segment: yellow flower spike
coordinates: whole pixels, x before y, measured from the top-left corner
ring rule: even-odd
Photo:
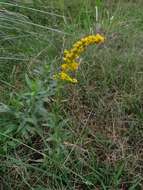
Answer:
[[[105,41],[105,39],[102,35],[98,34],[94,35],[90,35],[86,37],[85,37],[73,44],[73,47],[69,50],[65,50],[64,53],[64,58],[63,58],[65,63],[68,63],[66,64],[74,62],[85,49],[85,48],[91,44],[97,43],[101,43]]]
[[[55,79],[65,80],[73,83],[77,83],[77,80],[74,78],[72,78],[66,73],[72,71],[76,71],[78,68],[80,63],[76,62],[77,58],[79,58],[80,54],[84,51],[85,51],[86,47],[93,44],[103,43],[105,41],[105,37],[99,34],[95,34],[97,35],[90,35],[85,37],[73,44],[72,48],[69,50],[64,50],[64,54],[63,58],[64,62],[61,66],[62,71],[59,74],[55,75],[54,76]]]

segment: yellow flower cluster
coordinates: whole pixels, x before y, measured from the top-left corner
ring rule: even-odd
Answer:
[[[65,72],[61,71],[58,75],[55,76],[55,78],[58,78],[62,80],[68,81],[73,83],[77,83],[77,79],[72,78],[67,74]]]
[[[55,75],[55,78],[72,82],[73,83],[77,83],[77,80],[75,78],[71,78],[67,73],[71,71],[76,71],[78,69],[79,65],[79,62],[78,64],[77,60],[82,52],[85,51],[86,47],[93,44],[103,43],[105,40],[105,39],[102,35],[98,34],[94,35],[90,35],[86,37],[83,38],[75,43],[70,50],[65,50],[64,52],[64,56],[63,58],[64,62],[61,66],[61,70],[62,70],[59,74]]]

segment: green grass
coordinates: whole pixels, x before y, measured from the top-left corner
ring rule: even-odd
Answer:
[[[22,190],[26,189],[37,190],[65,190],[86,190],[90,189],[103,190],[141,190],[143,186],[143,172],[142,168],[143,109],[142,101],[143,93],[143,66],[142,62],[143,52],[142,53],[143,45],[143,5],[142,1],[117,1],[113,0],[109,2],[104,1],[85,0],[73,1],[53,0],[48,1],[36,0],[24,0],[17,3],[7,3],[11,1],[0,1],[0,100],[0,189],[4,189]],[[61,83],[61,85],[52,79],[52,75],[58,71],[62,60],[63,50],[70,47],[77,40],[86,35],[97,32],[100,32],[106,36],[106,42],[102,45],[94,46],[90,47],[81,57],[81,65],[76,75],[79,81],[77,85]],[[96,16],[96,6],[98,6],[98,19]]]

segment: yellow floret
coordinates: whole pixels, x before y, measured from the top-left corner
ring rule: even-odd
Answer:
[[[62,70],[65,71],[76,71],[78,69],[79,65],[79,63],[75,62],[70,63],[66,64],[66,63],[61,65]]]
[[[73,83],[77,83],[77,79],[73,78],[71,78],[68,74],[64,72],[62,72],[58,73],[58,74],[53,76],[55,80],[56,79],[60,79],[66,81],[72,82]]]
[[[95,42],[98,43],[100,43],[101,41],[101,43],[105,41],[105,38],[99,34],[96,34],[95,38]]]

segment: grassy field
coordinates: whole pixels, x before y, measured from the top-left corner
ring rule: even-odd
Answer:
[[[22,0],[8,1],[0,0],[0,190],[36,190],[143,190],[143,60],[143,0],[112,0],[108,1],[104,0],[65,0]],[[73,43],[86,35],[100,33],[107,38],[104,44],[90,46],[80,59],[81,64],[79,69],[76,74],[79,83],[75,84],[53,80],[53,74],[58,73],[62,60],[64,49],[69,49]]]

